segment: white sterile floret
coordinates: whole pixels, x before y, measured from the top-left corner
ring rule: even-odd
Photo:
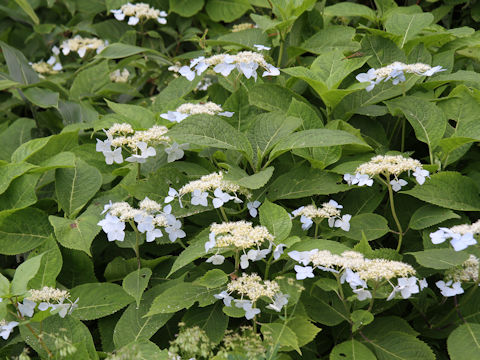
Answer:
[[[364,301],[364,300],[372,298],[372,295],[370,291],[364,288],[360,287],[356,289],[351,290],[358,295],[357,296],[357,297],[359,301]]]
[[[469,225],[468,224],[455,226],[451,228],[440,227],[436,232],[430,233],[430,237],[433,244],[438,244],[442,243],[448,239],[451,239],[450,242],[455,251],[460,251],[466,249],[468,246],[478,244],[473,234],[478,234],[480,229],[479,226],[479,220],[475,224]]]
[[[408,184],[408,182],[402,179],[396,180],[394,179],[390,181],[390,183],[392,186],[392,190],[396,192],[400,191],[402,187]]]
[[[446,282],[442,280],[440,280],[435,283],[437,287],[441,290],[441,294],[446,297],[449,297],[457,295],[464,293],[464,291],[459,281],[455,282],[452,281],[454,280],[450,280]]]
[[[419,293],[420,291],[419,285],[416,283],[419,281],[416,277],[412,276],[413,277],[405,278],[398,278],[398,285],[393,288],[393,290],[389,296],[388,295],[387,301],[389,301],[394,298],[396,294],[400,292],[401,295],[403,299],[407,299],[408,298],[413,294]]]
[[[213,71],[224,76],[228,76],[235,68],[247,78],[252,78],[257,79],[257,70],[259,67],[264,69],[262,76],[276,76],[280,74],[279,69],[272,65],[266,62],[262,54],[249,51],[245,51],[235,54],[237,55],[225,54],[214,55],[207,58],[201,57],[191,60],[190,66],[184,66],[180,68],[179,73],[190,81],[194,80],[195,74],[200,75],[206,70],[211,67],[213,67]]]
[[[431,76],[438,72],[447,71],[440,66],[430,67],[432,66],[422,63],[410,64],[406,64],[399,62],[395,62],[387,66],[378,69],[370,68],[367,73],[361,73],[356,76],[357,81],[362,83],[366,82],[370,84],[365,88],[369,93],[376,85],[382,81],[392,80],[393,85],[396,85],[406,80],[405,73],[415,74],[423,76]]]
[[[344,208],[335,201],[331,200],[327,203],[323,203],[322,207],[318,208],[314,205],[303,206],[297,209],[292,212],[292,216],[295,217],[300,216],[300,221],[302,224],[302,230],[308,230],[312,226],[314,221],[317,222],[323,219],[328,219],[328,223],[330,227],[337,227],[341,228],[345,231],[349,231],[350,227],[349,222],[352,216],[347,214],[340,217],[340,209]]]
[[[210,257],[206,260],[207,263],[211,263],[214,265],[220,265],[224,263],[225,257],[219,254],[216,254]]]
[[[298,280],[302,280],[308,278],[314,278],[313,269],[311,266],[305,266],[303,267],[295,264],[294,269],[296,273],[296,279]]]
[[[152,7],[148,4],[144,3],[138,3],[134,4],[130,3],[126,3],[128,4],[122,5],[120,9],[109,10],[114,16],[118,21],[123,21],[127,15],[129,17],[128,24],[132,26],[137,24],[141,21],[143,22],[151,19],[155,20],[162,25],[167,23],[166,18],[167,14],[165,11],[161,11]]]
[[[369,175],[357,173],[353,175],[346,173],[348,174],[344,174],[344,179],[347,183],[348,185],[367,186],[372,186],[373,184],[373,179],[371,179]]]
[[[265,50],[267,51],[271,49],[272,48],[263,45],[257,44],[252,45],[259,51]]]
[[[145,163],[147,158],[151,157],[156,155],[156,151],[153,147],[149,147],[148,144],[142,141],[139,141],[136,145],[138,150],[140,150],[140,154],[133,154],[129,157],[125,159],[125,161],[130,162]]]
[[[234,112],[223,111],[221,106],[212,102],[207,102],[205,103],[194,104],[192,103],[187,103],[180,106],[174,111],[169,111],[160,115],[163,118],[172,122],[180,122],[191,115],[202,114],[213,115],[217,115],[229,117],[233,116]]]
[[[219,188],[218,188],[214,190],[214,195],[215,197],[212,202],[214,207],[214,208],[218,208],[223,206],[223,205],[229,201],[234,199],[234,197],[229,194],[224,192]]]
[[[124,241],[125,233],[124,231],[125,227],[125,223],[121,221],[118,217],[107,213],[105,218],[97,223],[97,225],[101,226],[103,231],[107,234],[108,241],[113,241],[117,240],[120,241]]]
[[[8,322],[4,320],[1,320],[0,323],[0,337],[1,337],[5,340],[7,340],[10,334],[13,330],[19,323],[20,322],[14,321]]]
[[[124,83],[128,82],[128,79],[130,75],[130,72],[126,69],[124,69],[120,71],[120,69],[118,69],[110,73],[110,79],[112,82],[119,83]]]
[[[280,312],[282,309],[288,302],[289,295],[288,294],[284,294],[280,292],[274,296],[274,299],[273,303],[270,304],[265,307],[273,310],[277,312]]]
[[[254,218],[258,215],[258,210],[256,210],[260,207],[261,203],[260,201],[256,200],[255,201],[247,203],[247,208],[249,211],[250,216]]]
[[[183,158],[184,154],[184,150],[189,148],[189,144],[188,143],[180,144],[173,142],[171,146],[165,148],[165,151],[167,155],[167,162],[173,162],[182,158]]]
[[[192,191],[191,204],[194,205],[200,205],[206,207],[208,206],[208,202],[207,197],[208,197],[208,193],[200,190],[201,189],[196,189]]]
[[[421,186],[426,181],[424,180],[428,177],[429,179],[429,171],[425,170],[418,166],[412,174],[416,179],[416,180]]]
[[[211,232],[209,235],[209,239],[205,244],[205,252],[207,252],[211,249],[215,247],[216,245],[215,233]]]
[[[23,317],[32,317],[34,313],[34,310],[37,304],[33,301],[28,299],[29,298],[25,298],[23,301],[23,303],[18,303],[18,310]]]
[[[261,312],[260,309],[256,308],[252,308],[253,304],[250,302],[246,302],[242,304],[242,307],[245,312],[245,318],[248,320],[250,320],[254,318],[255,316]]]
[[[64,55],[68,55],[71,52],[77,52],[80,57],[83,58],[88,50],[95,50],[97,54],[101,52],[108,44],[108,41],[95,38],[84,38],[78,35],[77,34],[74,38],[63,41],[60,47]]]
[[[223,299],[224,305],[228,307],[232,306],[231,305],[231,301],[233,300],[233,297],[229,295],[227,291],[226,292],[225,290],[218,294],[216,294],[213,296],[217,299]]]
[[[177,238],[182,238],[186,237],[186,233],[181,229],[181,223],[178,219],[174,221],[169,223],[165,230],[168,233],[170,242],[174,242]]]
[[[275,248],[273,254],[274,260],[278,260],[283,253],[286,246],[286,244],[278,244]]]
[[[344,214],[340,219],[335,220],[334,227],[337,227],[343,230],[348,232],[350,229],[350,220],[352,216],[348,214]]]

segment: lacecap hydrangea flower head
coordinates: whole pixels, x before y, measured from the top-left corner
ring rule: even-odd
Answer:
[[[222,116],[229,117],[233,116],[234,112],[223,111],[221,106],[212,102],[207,102],[205,103],[194,104],[192,103],[187,103],[180,106],[174,111],[169,111],[160,115],[163,118],[172,122],[180,122],[189,116],[198,114],[217,115]]]
[[[122,21],[127,17],[129,17],[128,21],[128,25],[134,26],[140,22],[144,22],[151,19],[155,20],[162,25],[167,23],[166,16],[167,18],[167,14],[165,11],[161,11],[152,7],[148,4],[144,3],[139,3],[133,4],[129,2],[128,4],[122,5],[120,9],[109,10],[114,16],[117,20]]]
[[[439,244],[444,242],[449,239],[451,244],[455,251],[460,251],[466,249],[468,246],[477,244],[477,240],[473,236],[480,234],[480,220],[477,220],[476,222],[470,225],[466,224],[454,226],[450,228],[440,227],[436,232],[430,233],[430,237],[433,244]]]
[[[363,185],[372,186],[373,184],[373,178],[377,176],[383,181],[387,181],[391,186],[394,191],[398,191],[404,186],[408,184],[407,181],[398,177],[402,173],[407,172],[409,176],[411,172],[419,185],[423,185],[426,179],[430,175],[429,171],[423,169],[422,164],[417,160],[410,158],[406,158],[401,155],[377,155],[368,162],[360,165],[357,168],[354,175],[348,173],[344,175],[344,180],[350,185],[365,186]]]
[[[63,54],[67,55],[71,52],[76,52],[82,59],[85,55],[88,50],[94,50],[98,54],[108,45],[108,41],[106,39],[105,41],[97,38],[83,38],[81,35],[77,35],[71,39],[66,40],[61,43],[60,48]]]
[[[370,84],[365,88],[369,92],[378,84],[382,81],[392,80],[393,86],[405,81],[405,73],[416,74],[422,76],[431,76],[439,72],[445,71],[447,70],[440,66],[430,67],[432,66],[422,63],[410,64],[406,64],[399,62],[395,62],[387,66],[377,69],[372,68],[366,73],[357,74],[356,79],[363,84],[365,82]]]
[[[318,223],[324,219],[328,219],[328,223],[330,227],[337,227],[349,232],[351,215],[347,214],[340,216],[341,212],[339,211],[344,207],[333,200],[328,201],[330,202],[323,203],[321,207],[317,208],[315,205],[302,206],[291,213],[294,218],[300,216],[300,220],[302,224],[302,230],[308,230],[314,223]]]
[[[272,65],[266,62],[262,54],[249,51],[245,51],[235,54],[237,55],[225,54],[216,55],[206,58],[203,56],[191,60],[190,66],[184,66],[180,68],[179,73],[190,81],[194,79],[196,75],[200,75],[205,71],[211,67],[213,67],[213,71],[224,76],[229,76],[232,71],[236,69],[248,79],[251,78],[257,79],[257,69],[260,68],[264,69],[262,76],[278,76],[280,73],[279,69]]]

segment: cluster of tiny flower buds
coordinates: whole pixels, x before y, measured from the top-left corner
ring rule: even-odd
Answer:
[[[423,169],[422,165],[418,160],[410,158],[406,158],[400,155],[377,155],[368,162],[360,165],[357,168],[354,175],[348,173],[344,175],[344,180],[350,185],[365,186],[363,185],[371,186],[373,185],[373,181],[372,177],[381,175],[391,184],[393,191],[398,191],[404,186],[409,183],[403,179],[399,179],[398,176],[404,172],[408,172],[409,177],[411,171],[419,185],[423,185],[426,179],[430,175],[429,171]],[[391,175],[393,175],[393,179],[389,179]]]
[[[18,303],[17,307],[18,311],[22,317],[33,317],[36,308],[41,311],[45,311],[49,309],[52,312],[57,310],[60,317],[64,318],[68,314],[70,315],[74,309],[78,307],[77,303],[79,299],[77,298],[74,303],[69,300],[70,294],[68,291],[46,286],[38,290],[29,290],[29,295],[23,299],[23,303]]]
[[[229,307],[232,306],[231,302],[234,301],[236,307],[241,308],[245,311],[245,316],[247,320],[253,319],[256,315],[260,313],[260,309],[255,308],[255,304],[258,299],[264,296],[273,302],[266,307],[278,312],[288,303],[288,295],[284,294],[280,291],[280,286],[276,281],[262,280],[261,277],[254,273],[249,275],[244,273],[239,277],[234,279],[227,285],[227,289],[218,294],[213,295],[215,298],[223,300],[225,306]],[[240,295],[240,299],[236,299],[230,295],[235,292]]]
[[[468,259],[460,266],[449,270],[446,272],[445,276],[447,280],[452,280],[455,282],[473,282],[478,283],[479,267],[479,260],[475,255],[470,254]]]
[[[351,215],[347,214],[340,216],[340,209],[344,207],[333,200],[331,200],[327,203],[323,203],[320,209],[313,205],[302,206],[292,212],[292,216],[295,217],[300,216],[300,220],[302,224],[302,230],[308,230],[313,224],[313,222],[318,222],[324,219],[328,219],[328,223],[330,227],[338,227],[345,231],[350,231],[350,223]]]
[[[187,103],[180,106],[174,111],[169,111],[160,115],[163,118],[172,122],[180,122],[191,115],[202,114],[213,115],[217,115],[229,117],[233,116],[234,112],[223,111],[221,106],[212,102],[207,102],[205,103],[195,104],[191,103]]]
[[[236,68],[241,73],[248,79],[252,77],[256,80],[257,78],[257,69],[260,67],[266,70],[261,76],[278,76],[280,73],[279,69],[272,65],[266,62],[262,54],[249,51],[243,51],[235,55],[225,54],[216,55],[206,58],[202,56],[192,60],[190,66],[184,66],[179,69],[179,73],[190,81],[194,79],[196,75],[200,75],[205,71],[212,66],[215,73],[227,76]],[[262,46],[262,50],[267,48]]]
[[[62,66],[60,62],[56,63],[54,61],[50,61],[50,59],[56,60],[53,56],[47,61],[48,62],[42,61],[34,63],[29,63],[32,67],[34,71],[38,73],[42,78],[42,75],[52,75],[57,74],[62,70]]]
[[[296,276],[297,280],[301,280],[314,277],[313,270],[318,269],[337,274],[341,274],[341,283],[347,282],[351,287],[353,292],[357,294],[357,298],[361,301],[372,297],[371,293],[368,289],[367,281],[371,280],[376,282],[385,281],[390,282],[391,279],[398,278],[398,286],[393,285],[393,290],[387,300],[393,299],[396,293],[400,292],[403,298],[407,298],[412,294],[419,293],[418,281],[421,289],[427,286],[425,279],[420,281],[414,276],[416,272],[412,266],[402,262],[383,259],[367,259],[360,253],[353,251],[346,251],[339,255],[333,254],[327,250],[322,250],[315,249],[308,251],[292,251],[287,254],[293,259],[304,266],[295,265]]]
[[[218,252],[225,249],[231,249],[240,250],[244,253],[240,257],[240,268],[245,269],[249,267],[249,261],[258,261],[266,258],[267,255],[270,254],[274,245],[274,236],[270,234],[267,228],[263,226],[253,226],[251,222],[242,221],[233,222],[226,222],[219,224],[214,223],[210,227],[209,239],[205,244],[205,250],[207,253],[211,249],[215,248],[217,253],[206,260],[214,265],[221,265],[224,261],[225,257]],[[274,261],[282,255],[285,244],[277,244],[273,252]],[[262,249],[262,245],[268,245],[268,247]]]
[[[236,203],[242,203],[243,201],[239,199],[237,193],[243,195],[247,198],[251,198],[251,193],[246,189],[225,179],[222,171],[203,176],[198,180],[191,181],[182,187],[177,191],[171,187],[169,190],[168,195],[165,199],[165,203],[169,203],[178,197],[180,202],[180,206],[182,206],[181,198],[187,194],[191,194],[191,204],[207,207],[208,203],[209,192],[213,192],[213,196],[210,195],[214,208],[219,208],[228,202],[232,200]]]
[[[196,357],[207,359],[214,357],[212,351],[215,345],[209,338],[204,330],[197,326],[186,328],[184,323],[178,323],[180,329],[179,333],[174,340],[170,342],[170,346],[168,350],[168,359],[181,360],[183,355],[184,359],[188,358],[192,359],[196,359]]]
[[[242,24],[237,24],[233,25],[231,32],[238,32],[243,31],[248,29],[252,29],[256,27],[256,25],[251,23],[240,23]]]
[[[240,333],[227,330],[222,341],[223,343],[216,356],[224,356],[220,358],[228,358],[228,352],[245,354],[247,359],[261,359],[265,358],[267,350],[265,344],[251,326],[240,326]],[[273,344],[273,341],[269,342]]]
[[[134,208],[126,202],[118,202],[106,204],[102,213],[105,214],[105,218],[97,223],[107,235],[108,241],[124,241],[126,222],[131,224],[136,223],[136,229],[141,233],[146,233],[146,242],[152,242],[157,238],[161,238],[163,234],[160,228],[164,228],[165,232],[169,235],[170,242],[174,242],[178,238],[183,238],[187,235],[181,228],[182,224],[171,212],[172,208],[169,204],[163,208],[160,204],[147,197],[139,203],[139,208]]]
[[[130,72],[126,69],[125,68],[122,70],[118,69],[110,73],[110,79],[112,82],[119,83],[127,83],[130,75]]]
[[[478,221],[470,225],[466,224],[454,226],[451,228],[440,227],[436,232],[430,233],[430,237],[433,244],[439,244],[444,242],[448,239],[451,239],[450,242],[455,251],[460,251],[466,249],[468,246],[477,244],[477,242],[473,235],[480,234],[480,220],[476,220]]]
[[[416,74],[422,76],[431,76],[435,74],[446,70],[439,66],[432,67],[429,65],[421,63],[411,64],[406,64],[399,62],[395,62],[387,66],[377,69],[372,68],[366,73],[357,74],[356,78],[360,83],[366,82],[370,84],[365,88],[369,92],[378,84],[382,81],[392,80],[393,86],[405,81],[405,73]]]
[[[147,158],[157,155],[155,148],[149,145],[156,145],[160,144],[167,145],[172,141],[166,134],[169,130],[164,126],[155,125],[144,131],[134,131],[131,125],[124,123],[120,124],[116,123],[105,132],[107,139],[101,140],[97,138],[96,151],[104,154],[106,163],[110,165],[114,163],[121,164],[124,160],[122,153],[122,149],[126,150],[131,154],[124,161],[137,163],[145,163]],[[174,142],[171,146],[165,148],[168,158],[168,163],[182,158],[185,155],[183,150],[187,148],[189,144],[178,144]]]
[[[101,52],[108,44],[108,42],[106,39],[105,41],[97,38],[84,38],[77,34],[74,38],[66,40],[61,43],[60,48],[63,54],[67,55],[71,52],[77,52],[80,57],[83,58],[88,50],[95,50],[97,54]]]
[[[123,21],[127,15],[129,17],[128,24],[133,26],[137,24],[141,21],[143,22],[152,19],[157,21],[161,24],[165,24],[168,22],[166,20],[167,14],[165,11],[161,11],[157,9],[152,8],[149,4],[143,3],[138,3],[134,4],[130,3],[126,3],[128,4],[122,5],[120,9],[110,10],[110,11],[118,21]]]

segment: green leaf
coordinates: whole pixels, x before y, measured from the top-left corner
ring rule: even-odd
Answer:
[[[359,43],[353,40],[355,33],[355,29],[351,27],[336,25],[331,25],[319,31],[318,31],[311,37],[306,40],[300,47],[302,50],[317,54],[322,54],[334,50],[339,50],[343,52],[350,51],[356,51],[359,47]]]
[[[140,47],[133,45],[121,43],[114,43],[107,46],[101,53],[97,55],[97,57],[107,59],[116,59],[128,57],[134,55],[141,53],[150,53],[155,55],[162,60],[165,64],[172,64],[165,61],[163,54],[155,50],[148,48]]]
[[[42,333],[42,339],[45,346],[51,351],[53,351],[53,358],[64,358],[65,346],[56,346],[59,338],[65,338],[66,342],[72,344],[76,349],[75,353],[68,354],[68,360],[99,360],[92,337],[90,332],[86,325],[72,316],[66,316],[63,318],[57,315],[46,318],[41,322],[34,322],[29,324],[35,333]],[[47,359],[49,356],[42,345],[38,340],[25,325],[20,325],[20,332],[24,341],[36,351],[42,358]]]
[[[72,300],[79,298],[78,307],[71,315],[80,320],[93,320],[107,316],[116,312],[135,300],[125,292],[120,285],[109,283],[88,283],[77,286],[70,291]]]
[[[266,199],[259,209],[260,219],[260,223],[268,229],[271,234],[275,236],[275,240],[276,244],[278,244],[289,236],[292,226],[292,222],[289,215],[285,209],[281,206],[275,204],[267,200]]]
[[[82,160],[78,158],[75,161],[75,168],[65,168],[57,169],[55,173],[55,190],[60,207],[63,209],[68,217],[73,217],[81,211],[81,210],[91,198],[95,195],[102,185],[102,174],[94,167],[89,165]]]
[[[98,64],[87,68],[79,72],[74,79],[72,85],[70,89],[70,99],[74,100],[78,100],[85,97],[89,97],[94,96],[96,91],[106,84],[110,82],[109,73],[110,71],[108,67],[107,61],[103,61]]]
[[[160,360],[169,360],[169,354],[167,349],[160,350],[160,348],[154,343],[150,341],[146,340],[141,340],[129,343],[123,347],[115,351],[115,355],[124,358],[139,360],[149,360],[153,359]]]
[[[423,185],[416,185],[413,189],[403,192],[426,202],[446,208],[464,211],[480,211],[480,198],[476,184],[471,178],[464,176],[457,172],[445,171],[432,175],[430,179],[427,179]]]
[[[184,17],[190,17],[194,15],[201,10],[204,4],[204,0],[169,0],[169,10],[178,14]]]
[[[165,289],[171,286],[171,281],[163,284],[155,286],[145,292],[139,306],[134,303],[130,304],[117,322],[113,335],[113,340],[117,348],[126,345],[132,341],[147,340],[151,338],[174,314],[158,314],[147,317],[143,316],[147,313],[154,298],[161,294]]]
[[[352,327],[352,331],[354,332],[360,328],[369,324],[374,320],[374,318],[373,314],[368,311],[364,310],[356,310],[351,313],[350,317],[353,323]]]
[[[237,19],[242,16],[245,12],[251,8],[247,0],[207,0],[206,11],[211,20],[215,22],[219,22],[222,21],[227,22],[231,22]]]
[[[461,264],[468,259],[468,254],[464,252],[458,252],[451,249],[430,249],[417,252],[407,253],[414,256],[417,262],[421,265],[428,268],[441,270],[445,269],[449,269],[456,266]]]
[[[15,273],[13,279],[11,283],[11,293],[14,295],[23,295],[28,289],[28,284],[31,279],[36,275],[40,267],[42,258],[44,254],[40,254],[40,255],[30,258],[21,264],[16,268]]]
[[[37,74],[28,63],[28,61],[25,57],[22,52],[21,52],[15,48],[8,45],[2,41],[0,41],[0,46],[7,65],[10,77],[14,80],[22,84],[27,85],[37,83],[39,79]]]
[[[365,213],[354,216],[351,220],[350,225],[350,230],[346,232],[340,229],[335,232],[349,238],[360,241],[364,235],[368,241],[374,240],[379,238],[389,232],[388,222],[385,218],[377,214],[369,213]]]
[[[129,274],[123,279],[122,286],[126,293],[127,293],[136,299],[137,307],[140,306],[140,301],[144,292],[148,285],[150,278],[152,274],[152,270],[148,268],[143,268],[135,271]]]
[[[35,123],[33,119],[25,118],[19,118],[12,123],[7,129],[0,133],[0,142],[3,146],[0,149],[0,160],[10,160],[11,156],[15,149],[24,143],[31,139],[31,130],[35,127]]]
[[[218,288],[210,289],[191,283],[181,283],[168,289],[154,299],[149,311],[146,316],[150,316],[161,313],[173,313],[186,308],[190,308],[195,302],[199,301],[201,307],[212,303],[217,300],[212,296],[220,291]]]
[[[345,191],[349,189],[348,185],[342,183],[342,179],[339,175],[329,172],[306,167],[300,167],[278,177],[268,188],[267,196],[269,200],[274,201],[282,199],[294,199],[316,195],[328,195]]]
[[[371,56],[367,61],[368,65],[373,68],[379,68],[390,64],[396,61],[403,62],[407,62],[404,52],[398,48],[394,42],[389,39],[379,36],[367,35],[363,37],[361,43],[362,47],[361,52],[367,56]]]
[[[391,13],[386,22],[385,23],[385,27],[387,32],[397,35],[400,37],[397,43],[402,49],[406,42],[412,39],[425,28],[429,26],[433,21],[434,17],[431,13],[407,14],[395,13]]]
[[[42,245],[30,252],[29,259],[35,256],[42,255],[40,266],[36,274],[28,283],[28,287],[32,289],[41,289],[45,286],[56,287],[56,279],[62,268],[63,263],[62,259],[62,255],[56,242],[51,236]]]
[[[15,0],[15,1],[22,9],[32,20],[37,26],[40,22],[39,18],[38,17],[35,13],[35,12],[27,0]]]
[[[453,211],[432,205],[424,205],[415,211],[410,219],[409,227],[414,230],[419,230],[427,228],[440,223],[446,220],[453,219],[458,219],[461,217],[453,212]]]
[[[225,179],[248,189],[259,189],[265,185],[270,179],[273,173],[274,169],[273,167],[268,167],[265,169],[252,175],[247,175],[241,168],[230,167],[229,172],[225,175]]]
[[[349,314],[345,309],[335,292],[326,292],[315,286],[308,295],[304,293],[301,299],[307,313],[312,320],[328,326],[335,326],[345,321],[349,321]]]
[[[0,194],[6,191],[12,181],[25,173],[35,167],[34,165],[26,163],[14,163],[10,164],[8,163],[6,164],[0,164]]]
[[[404,114],[408,121],[409,121],[415,132],[417,139],[428,144],[431,152],[437,146],[445,131],[446,125],[446,117],[442,110],[433,103],[421,98],[407,96],[385,102],[386,104],[392,114],[395,115]]]
[[[286,324],[272,323],[266,323],[261,326],[261,331],[264,337],[269,338],[269,343],[271,343],[271,348],[278,350],[280,346],[285,346],[290,347],[297,351],[300,354],[302,354],[298,344],[298,340],[296,335]]]
[[[369,343],[374,350],[379,360],[409,360],[414,359],[431,360],[435,360],[436,358],[430,347],[425,343],[415,337],[402,332],[393,331],[386,334],[379,339],[375,339]]]
[[[206,44],[214,46],[216,45],[225,46],[232,45],[237,47],[246,48],[249,50],[256,51],[254,45],[256,44],[269,45],[270,41],[267,34],[261,29],[254,28],[236,32],[232,32],[222,35],[215,39],[211,40],[206,40]]]
[[[464,323],[451,332],[447,340],[448,353],[452,360],[475,359],[480,357],[480,324],[474,323]]]
[[[202,231],[191,241],[189,245],[176,259],[167,277],[168,277],[175,272],[181,268],[191,263],[195,260],[205,255],[205,244],[208,240],[209,232],[209,228],[207,228]]]
[[[154,113],[147,108],[136,105],[126,104],[122,104],[116,103],[106,100],[108,107],[116,113],[121,116],[126,118],[129,123],[138,124],[138,126],[133,126],[140,128],[147,128],[153,126],[156,122]]]
[[[356,144],[366,148],[371,148],[366,143],[354,135],[342,130],[333,130],[323,128],[325,129],[314,129],[299,131],[294,133],[278,142],[271,152],[270,156],[270,160],[274,159],[282,153],[289,150],[293,149],[315,147],[328,147],[337,145]]]
[[[375,360],[377,359],[373,353],[366,346],[359,342],[355,340],[349,340],[335,346],[330,354],[330,360]]]
[[[24,89],[23,93],[27,99],[35,105],[41,107],[41,108],[58,107],[59,93],[46,89],[36,87]]]
[[[356,16],[365,18],[372,21],[376,21],[376,15],[375,11],[368,7],[364,5],[348,2],[341,2],[324,8],[324,16],[350,17]]]
[[[23,253],[31,250],[39,246],[49,237],[52,232],[51,226],[48,222],[47,216],[43,211],[33,208],[27,208],[10,213],[6,213],[0,214],[0,254],[13,255]]]
[[[294,332],[297,338],[299,347],[302,347],[307,344],[314,340],[316,336],[321,330],[321,329],[313,324],[307,317],[295,315],[292,320],[291,318],[287,323],[288,327]]]
[[[295,92],[282,86],[271,84],[258,84],[248,90],[249,104],[268,111],[281,111],[284,113],[288,111],[292,99],[306,103],[306,100]]]
[[[212,305],[204,308],[195,308],[188,311],[185,315],[182,320],[189,327],[198,326],[205,331],[210,340],[216,343],[220,342],[224,336],[228,325],[229,319],[222,310],[223,306],[223,302],[219,301]]]
[[[242,151],[248,158],[252,158],[253,152],[250,144],[245,135],[234,128],[226,122],[218,117],[206,115],[192,115],[178,124],[169,131],[169,136],[179,141],[191,143],[199,145],[227,149]]]
[[[209,288],[217,288],[225,284],[228,280],[228,276],[222,270],[218,269],[213,269],[208,271],[202,276],[194,281],[194,284]]]

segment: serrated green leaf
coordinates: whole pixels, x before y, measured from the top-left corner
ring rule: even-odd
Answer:
[[[204,0],[169,0],[169,9],[174,12],[184,17],[190,17],[194,15],[201,10],[204,4]]]
[[[222,310],[223,306],[223,302],[219,301],[212,305],[204,308],[195,308],[188,311],[182,319],[188,327],[198,326],[205,331],[207,335],[213,342],[218,343],[221,341],[224,336],[228,325],[229,319]]]
[[[27,85],[36,83],[40,80],[37,74],[28,63],[28,61],[25,57],[22,52],[15,48],[9,45],[2,41],[0,41],[0,46],[7,65],[10,77],[14,80],[22,84]]]
[[[267,228],[272,235],[274,235],[276,244],[278,244],[289,236],[292,227],[292,223],[289,215],[285,209],[281,206],[275,204],[265,199],[265,202],[261,205],[259,209],[260,219],[260,223]]]
[[[320,54],[337,49],[344,52],[349,51],[354,51],[358,49],[360,44],[352,40],[354,39],[355,33],[355,29],[351,27],[336,25],[331,25],[319,31],[318,31],[311,37],[306,40],[300,47],[303,50],[316,54]]]
[[[298,344],[298,340],[296,335],[286,324],[272,323],[266,323],[261,326],[261,331],[263,336],[271,339],[270,343],[272,348],[278,350],[281,346],[285,346],[290,347],[297,351],[300,354],[302,354]],[[267,355],[267,359],[273,359],[273,357],[268,357]]]
[[[410,219],[409,227],[415,230],[421,230],[440,223],[446,220],[453,219],[457,219],[461,217],[453,212],[453,211],[432,205],[425,205],[415,211]]]
[[[207,0],[206,11],[209,16],[213,21],[218,22],[220,21],[231,22],[242,16],[246,11],[250,9],[250,3],[246,0]]]
[[[205,249],[205,244],[208,240],[209,232],[209,228],[202,231],[191,241],[189,245],[176,259],[167,277],[168,277],[172,274],[178,270],[183,267],[206,254]]]
[[[258,189],[264,186],[270,179],[273,173],[274,169],[273,167],[268,167],[265,169],[252,175],[249,175],[239,168],[234,167],[230,167],[229,172],[225,175],[225,179],[230,181],[243,187],[249,189]]]
[[[451,332],[448,338],[447,343],[448,352],[452,360],[473,359],[480,357],[480,324],[472,323],[464,323]]]
[[[387,31],[400,37],[397,43],[402,49],[406,42],[407,42],[415,37],[422,30],[430,25],[434,21],[434,16],[430,13],[410,14],[392,13],[388,18],[385,23],[385,27]]]
[[[61,270],[63,264],[62,255],[56,241],[50,236],[43,244],[32,251],[29,255],[29,259],[42,254],[41,262],[38,270],[34,277],[28,282],[28,287],[31,289],[41,289],[45,286],[56,287],[56,279]]]
[[[392,331],[378,339],[374,339],[369,343],[374,350],[379,360],[407,360],[416,359],[435,360],[436,358],[432,350],[427,344],[413,336],[397,331]]]
[[[418,263],[423,266],[428,268],[441,270],[445,269],[449,269],[458,265],[460,265],[468,259],[468,254],[464,252],[458,252],[451,249],[430,249],[416,252],[407,253],[413,255]]]
[[[140,306],[140,303],[143,293],[147,287],[152,274],[152,270],[148,268],[141,268],[129,274],[123,279],[122,286],[126,293],[135,298],[137,305],[137,307]]]
[[[330,360],[375,360],[377,359],[374,354],[370,351],[368,347],[359,342],[355,340],[349,340],[335,346],[330,354]]]
[[[36,275],[40,267],[43,253],[29,259],[24,262],[15,270],[15,274],[11,283],[11,290],[12,294],[17,295],[23,295],[28,289],[28,284],[31,279]]]

